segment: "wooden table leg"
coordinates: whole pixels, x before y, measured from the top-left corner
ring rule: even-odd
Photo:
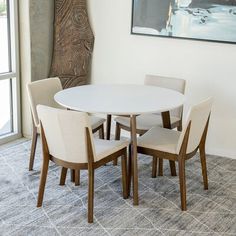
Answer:
[[[111,125],[111,115],[108,114],[107,116],[106,127],[106,139],[109,140],[110,140]]]
[[[132,171],[133,189],[133,205],[137,205],[139,204],[138,191],[138,171],[137,154],[137,144],[136,127],[136,115],[131,115],[130,123],[131,129],[131,142],[132,148],[131,146],[132,154]]]
[[[130,143],[129,148],[128,163],[127,173],[128,179],[128,196],[130,196],[131,187],[132,173],[132,148]]]
[[[171,161],[170,159],[169,163],[172,177],[173,176],[177,176],[176,169],[175,161]]]
[[[164,128],[171,129],[171,128],[170,112],[169,111],[165,111],[167,112],[162,112],[162,116],[163,126]],[[171,161],[171,159],[169,162],[171,173],[172,176],[176,176],[177,174],[176,175],[176,170],[175,161]]]
[[[75,182],[75,170],[71,169],[71,173],[70,171],[71,175],[71,182]]]

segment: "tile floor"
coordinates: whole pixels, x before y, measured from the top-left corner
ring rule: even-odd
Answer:
[[[29,172],[27,168],[30,148],[30,140],[22,139],[0,147],[0,235],[81,235],[149,235],[192,235],[196,236],[221,235],[236,235],[236,160],[214,156],[207,156],[209,179],[209,190],[204,192],[202,183],[200,163],[197,155],[186,163],[188,212],[181,212],[179,194],[178,177],[170,177],[168,162],[165,161],[165,177],[151,178],[151,158],[147,156],[139,156],[139,178],[140,206],[133,207],[132,198],[125,200],[121,197],[120,166],[114,166],[110,164],[101,168],[96,171],[94,223],[88,225],[86,212],[87,202],[87,171],[81,171],[81,185],[76,187],[71,182],[68,174],[65,186],[59,186],[60,169],[53,164],[50,165],[43,206],[42,208],[36,208],[36,202],[39,180],[41,157],[41,151],[40,144],[37,150],[34,171]]]

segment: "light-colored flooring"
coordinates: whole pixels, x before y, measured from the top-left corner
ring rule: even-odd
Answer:
[[[120,166],[107,165],[97,170],[95,174],[95,197],[94,224],[88,224],[86,211],[87,207],[87,171],[81,171],[81,185],[76,187],[70,181],[69,173],[65,186],[59,186],[60,168],[52,164],[50,165],[43,206],[42,208],[36,208],[36,201],[38,189],[41,159],[40,144],[37,150],[34,171],[29,172],[27,168],[30,148],[30,140],[23,139],[0,147],[0,235],[100,235],[149,235],[204,235],[236,235],[236,160],[214,156],[207,156],[209,179],[209,190],[204,192],[202,183],[200,163],[197,155],[187,162],[187,192],[188,212],[181,212],[180,207],[178,177],[170,177],[168,162],[165,161],[165,177],[151,178],[151,158],[147,156],[139,156],[139,184],[140,202],[139,206],[133,207],[132,198],[125,200],[121,197]]]

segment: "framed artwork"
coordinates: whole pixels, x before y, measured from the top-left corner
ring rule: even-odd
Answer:
[[[132,19],[131,34],[137,34],[148,35],[165,37],[212,41],[217,42],[232,43],[236,43],[236,0],[133,0],[132,9]]]

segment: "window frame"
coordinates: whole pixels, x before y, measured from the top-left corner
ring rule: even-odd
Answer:
[[[8,14],[8,18],[7,23],[8,21],[9,47],[9,72],[4,73],[0,73],[0,80],[10,79],[10,85],[11,89],[10,93],[11,97],[11,112],[12,132],[7,134],[1,135],[0,138],[0,144],[2,144],[16,139],[22,137],[21,130],[21,116],[20,107],[21,103],[20,98],[20,87],[19,64],[19,45],[18,16],[18,0],[7,0],[8,8],[7,10]]]

